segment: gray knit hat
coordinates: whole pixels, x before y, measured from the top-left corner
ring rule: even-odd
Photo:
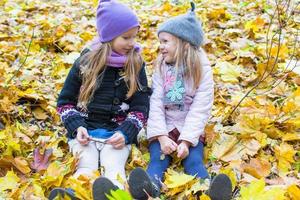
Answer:
[[[199,47],[203,42],[204,33],[203,32],[202,27],[199,20],[198,20],[194,11],[195,9],[195,5],[192,1],[191,4],[191,11],[185,14],[177,16],[168,20],[160,25],[158,29],[158,35],[162,32],[166,32],[178,37],[188,42],[197,47]]]

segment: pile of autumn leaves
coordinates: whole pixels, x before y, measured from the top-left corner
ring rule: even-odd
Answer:
[[[197,2],[197,14],[203,23],[206,34],[206,42],[204,47],[207,52],[213,68],[215,83],[215,100],[211,118],[206,128],[206,141],[205,158],[209,173],[226,173],[231,179],[235,188],[234,199],[246,200],[251,198],[256,200],[267,199],[299,199],[300,169],[299,151],[300,147],[300,76],[298,60],[300,56],[299,43],[295,45],[293,34],[300,26],[300,17],[295,14],[286,21],[282,42],[269,45],[269,54],[266,53],[266,39],[275,5],[262,0],[241,2],[211,1]],[[97,171],[91,179],[83,176],[78,179],[72,177],[77,160],[68,153],[66,138],[61,136],[65,131],[55,110],[56,99],[70,67],[86,43],[95,36],[94,13],[97,1],[92,2],[85,0],[53,1],[48,2],[31,0],[25,2],[20,0],[2,0],[0,4],[0,114],[0,199],[45,199],[51,189],[60,186],[73,188],[81,199],[91,199],[91,181],[101,174]],[[153,72],[152,61],[156,58],[158,45],[156,30],[158,24],[172,16],[184,13],[190,7],[187,2],[174,5],[168,2],[151,4],[146,1],[129,1],[125,1],[136,10],[142,25],[139,35],[139,41],[143,47],[143,54],[146,61],[149,78]],[[185,197],[196,200],[195,192],[206,190],[208,186],[208,181],[200,181],[183,173],[177,158],[166,174],[163,198],[179,199]],[[138,148],[134,146],[126,168],[128,172],[136,166],[146,167],[149,160],[149,154],[146,148],[146,141],[143,140]],[[264,79],[245,99],[234,113],[230,112],[251,88],[262,79]],[[112,199],[129,199],[128,194],[117,191]],[[199,195],[201,199],[210,199],[205,195]],[[299,6],[294,9],[299,12]]]

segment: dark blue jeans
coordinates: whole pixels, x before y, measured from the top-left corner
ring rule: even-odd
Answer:
[[[161,150],[159,141],[155,140],[155,141],[151,142],[149,146],[150,156],[150,162],[148,166],[147,172],[151,178],[154,183],[158,186],[161,187],[161,181],[163,181],[164,177],[164,172],[166,171],[170,164],[172,160],[171,156],[167,155],[166,155],[164,160],[161,160]],[[201,178],[208,178],[209,176],[207,171],[203,163],[203,143],[199,141],[198,145],[194,147],[190,147],[189,150],[189,154],[182,162],[184,169],[185,173],[191,175],[196,175],[196,177]]]

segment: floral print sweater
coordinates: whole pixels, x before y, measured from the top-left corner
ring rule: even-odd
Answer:
[[[153,92],[150,99],[150,107],[147,130],[147,138],[151,140],[161,135],[168,135],[169,132],[176,128],[177,128],[180,133],[179,140],[184,140],[190,142],[193,147],[197,145],[201,136],[204,136],[204,128],[210,116],[214,98],[214,85],[212,69],[211,69],[209,61],[204,50],[200,49],[199,52],[201,60],[201,80],[199,85],[196,90],[193,90],[192,85],[190,81],[184,81],[184,87],[185,93],[183,110],[176,106],[166,105],[164,99],[167,94],[170,98],[181,97],[181,84],[178,83],[177,93],[176,91],[170,92],[167,87],[172,78],[167,78],[168,66],[163,63],[162,70],[157,69],[152,78],[152,86]]]

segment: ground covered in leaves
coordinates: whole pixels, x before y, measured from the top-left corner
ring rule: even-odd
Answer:
[[[205,156],[206,166],[211,174],[225,173],[229,175],[234,185],[234,199],[244,200],[287,199],[295,200],[300,198],[300,75],[300,66],[298,61],[300,56],[299,34],[300,22],[300,11],[299,0],[290,1],[270,0],[220,1],[204,0],[196,2],[197,14],[202,21],[206,34],[206,40],[204,48],[207,52],[213,68],[215,83],[215,100],[211,118],[206,128],[206,143]],[[96,34],[94,23],[97,0],[50,0],[0,0],[0,165],[0,199],[45,199],[53,187],[72,187],[81,199],[91,199],[91,180],[86,177],[75,179],[71,176],[76,168],[76,159],[69,154],[66,139],[63,135],[65,131],[56,112],[56,99],[68,72],[74,60],[83,48]],[[157,25],[168,18],[185,12],[189,7],[188,1],[162,1],[123,0],[136,10],[142,25],[138,39],[143,47],[143,54],[146,61],[149,79],[153,71],[152,61],[156,58],[158,47],[156,32]],[[209,199],[206,195],[195,192],[207,189],[207,182],[198,180],[182,173],[182,169],[177,160],[167,172],[162,199]],[[140,148],[134,147],[127,166],[127,172],[137,166],[146,167],[149,157],[146,147],[146,141],[142,140]],[[123,199],[131,199],[124,194],[117,193],[113,199],[121,199],[117,196],[125,195]],[[94,180],[100,173],[95,172]]]

